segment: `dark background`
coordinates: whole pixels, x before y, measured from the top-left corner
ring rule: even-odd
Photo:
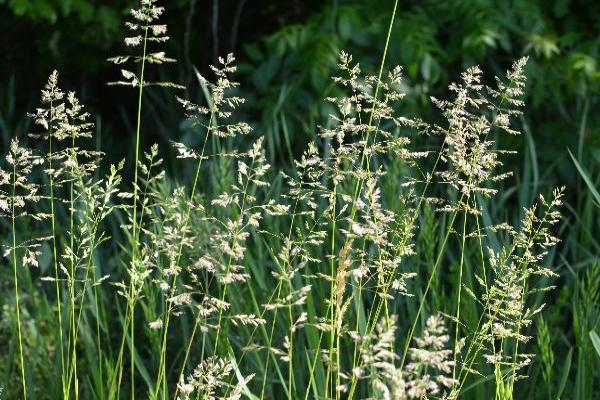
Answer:
[[[527,123],[537,148],[542,173],[555,166],[556,160],[566,159],[568,146],[584,160],[597,163],[599,158],[598,111],[600,3],[596,1],[551,0],[509,1],[472,0],[427,1],[400,1],[386,65],[401,64],[405,69],[407,98],[404,112],[435,118],[428,96],[446,93],[446,87],[468,65],[479,64],[489,74],[501,75],[514,59],[529,54]],[[330,80],[340,50],[350,51],[366,70],[375,71],[380,59],[394,1],[329,0],[170,0],[163,21],[168,24],[171,38],[166,53],[178,59],[179,63],[160,68],[162,78],[186,84],[189,88],[185,96],[193,99],[199,92],[192,67],[205,74],[217,56],[234,52],[240,61],[239,73],[243,94],[249,101],[241,114],[263,134],[273,136],[271,157],[276,160],[283,144],[277,134],[283,119],[292,139],[292,149],[301,151],[327,113],[327,106],[322,100],[331,89]],[[9,137],[27,129],[25,114],[35,108],[40,90],[52,69],[59,69],[64,90],[76,90],[101,127],[103,146],[115,144],[124,151],[131,148],[131,116],[136,103],[131,90],[109,87],[104,83],[119,77],[118,68],[105,62],[105,58],[126,52],[122,39],[125,33],[122,23],[133,4],[129,1],[55,0],[0,0],[0,94],[1,143],[6,144]],[[146,98],[144,140],[149,142],[181,137],[186,134],[179,129],[183,116],[171,93],[154,90]],[[566,167],[553,169],[567,182],[574,172],[571,162]],[[520,137],[512,146],[523,147],[528,142]],[[581,132],[583,116],[587,120]],[[289,157],[279,156],[284,163]]]

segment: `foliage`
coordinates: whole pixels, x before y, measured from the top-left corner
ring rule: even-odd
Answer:
[[[585,2],[576,6],[571,1],[480,1],[455,0],[449,1],[400,2],[388,52],[389,59],[405,67],[406,76],[403,85],[408,97],[401,107],[405,112],[422,114],[426,112],[429,96],[439,96],[439,88],[447,86],[464,67],[476,64],[499,75],[513,58],[529,55],[528,118],[533,126],[549,134],[536,137],[537,144],[547,150],[540,154],[543,165],[550,165],[557,157],[565,159],[564,147],[577,147],[577,138],[562,132],[576,130],[579,118],[586,106],[597,107],[600,78],[598,59],[600,26],[597,19],[600,9],[596,2]],[[384,41],[391,2],[366,3],[361,1],[340,1],[337,8],[326,7],[303,24],[289,26],[255,44],[246,44],[245,49],[248,60],[240,69],[247,72],[256,98],[254,111],[269,133],[284,129],[295,133],[293,140],[302,143],[315,135],[314,125],[304,121],[319,121],[331,112],[322,101],[334,89],[325,78],[335,69],[336,56],[340,50],[351,51],[367,69],[374,70]],[[594,157],[598,158],[598,118],[590,115],[583,141]],[[286,143],[275,137],[274,142],[282,148]],[[297,119],[298,109],[305,118]]]

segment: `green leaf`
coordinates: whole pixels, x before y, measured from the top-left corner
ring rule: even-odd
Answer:
[[[600,194],[594,185],[590,177],[583,167],[579,163],[573,155],[569,149],[568,150],[569,154],[578,171],[582,177],[584,181],[588,187],[596,202],[600,205]]]
[[[340,36],[343,40],[347,40],[351,37],[353,30],[352,22],[350,17],[346,12],[339,17],[338,24],[338,31]]]
[[[140,355],[136,347],[132,350],[134,351],[135,365],[136,368],[142,377],[148,388],[148,393],[154,393],[155,387],[153,380],[150,375],[145,365],[145,361]],[[127,341],[128,348],[131,350],[132,346],[131,345],[131,336],[127,335],[128,340]]]
[[[241,372],[240,372],[235,356],[230,347],[229,352],[229,357],[237,378],[239,382],[241,382],[245,379]],[[244,385],[242,392],[245,396],[251,400],[260,400],[257,396],[250,392],[250,391],[247,386],[248,385]]]
[[[463,389],[461,394],[463,394],[473,389],[482,384],[493,380],[496,378],[495,373],[491,373],[486,376],[482,376],[482,377]],[[501,371],[502,376],[510,372],[510,368],[506,368]]]
[[[264,57],[257,46],[255,45],[245,44],[243,47],[246,54],[253,62],[257,62],[261,61]]]
[[[562,373],[558,390],[557,395],[557,397],[559,400],[566,386],[567,381],[569,374],[572,362],[572,358],[573,348],[570,348],[562,368]]]
[[[592,330],[589,333],[590,338],[598,356],[600,357],[600,338],[596,332]]]

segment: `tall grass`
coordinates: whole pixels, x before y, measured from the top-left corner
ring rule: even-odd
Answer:
[[[7,396],[27,398],[270,399],[325,399],[520,398],[516,393],[542,375],[545,397],[562,396],[569,378],[576,380],[575,398],[593,395],[594,375],[585,368],[594,364],[598,310],[597,268],[590,268],[572,300],[577,345],[575,378],[570,375],[572,351],[559,372],[553,343],[560,339],[548,329],[553,313],[541,318],[548,292],[562,281],[556,255],[564,189],[549,190],[531,204],[525,204],[519,220],[501,212],[513,172],[503,164],[511,152],[498,147],[497,135],[519,135],[524,104],[526,58],[520,59],[490,87],[479,68],[470,66],[450,88],[446,99],[431,99],[440,112],[440,121],[432,122],[398,114],[396,105],[403,100],[402,67],[386,68],[386,49],[377,75],[366,74],[348,53],[341,53],[330,99],[331,113],[300,158],[280,172],[267,163],[265,138],[240,119],[239,107],[245,102],[234,79],[235,57],[228,55],[211,68],[214,77],[197,76],[204,99],[178,99],[195,143],[171,143],[178,167],[167,172],[156,144],[143,152],[144,96],[151,86],[180,90],[176,83],[148,81],[148,66],[176,62],[154,47],[167,42],[166,26],[157,23],[164,10],[153,0],[142,0],[126,27],[132,32],[124,41],[140,53],[108,60],[120,66],[131,63],[135,72],[121,69],[123,80],[113,83],[138,91],[134,154],[101,174],[103,154],[90,148],[95,127],[72,91],[65,96],[54,72],[42,92],[42,107],[32,114],[36,127],[32,151],[14,139],[0,174],[0,213],[10,221],[11,244],[6,248],[13,267],[14,311],[4,310],[18,358],[6,355]],[[134,181],[125,183],[123,170],[129,169]],[[40,360],[40,353],[55,361],[49,366]]]

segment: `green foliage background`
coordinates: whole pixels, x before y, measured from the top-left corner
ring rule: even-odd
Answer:
[[[530,54],[527,116],[544,170],[559,159],[567,160],[568,168],[556,168],[564,181],[575,172],[564,151],[568,146],[580,156],[583,149],[592,158],[598,158],[597,113],[588,112],[596,107],[600,78],[599,52],[600,6],[596,1],[549,0],[452,0],[448,1],[400,1],[387,63],[402,65],[406,70],[407,112],[423,114],[430,111],[429,97],[443,90],[466,66],[478,64],[485,70],[498,75],[517,57]],[[253,123],[268,131],[274,131],[284,115],[292,136],[292,147],[300,152],[307,140],[314,135],[315,122],[328,113],[322,100],[331,90],[330,76],[340,50],[345,49],[371,71],[382,53],[383,40],[392,2],[387,0],[369,1],[346,0],[290,2],[289,6],[273,0],[199,2],[190,0],[169,1],[169,10],[166,16],[172,38],[170,52],[184,63],[169,73],[180,82],[190,83],[193,65],[203,73],[215,57],[233,50],[242,62],[242,88],[252,99],[246,113]],[[79,88],[84,102],[102,115],[104,125],[114,138],[131,134],[125,116],[132,102],[126,97],[114,98],[115,94],[102,85],[113,76],[103,58],[121,49],[121,21],[131,4],[123,0],[107,2],[82,0],[2,0],[0,4],[0,21],[4,28],[0,72],[5,79],[0,85],[4,91],[13,90],[3,99],[2,116],[14,126],[31,107],[32,95],[53,68],[58,68],[71,86]],[[175,121],[181,117],[174,105],[154,104],[158,114],[147,117]],[[149,141],[177,137],[182,133],[160,128],[145,135]],[[588,119],[582,139],[577,133],[585,109]],[[218,7],[215,21],[214,2]]]
[[[530,203],[537,193],[548,193],[553,186],[567,185],[567,216],[559,234],[563,241],[551,261],[561,275],[544,316],[547,334],[531,347],[541,355],[531,371],[525,398],[545,398],[544,381],[567,398],[589,399],[599,392],[600,354],[596,355],[588,332],[600,330],[600,307],[599,302],[600,206],[597,194],[600,183],[600,2],[589,0],[428,0],[400,2],[388,56],[388,66],[399,64],[405,68],[407,100],[403,104],[405,113],[431,119],[436,115],[428,97],[439,96],[467,65],[479,64],[490,75],[501,75],[514,59],[529,54],[526,115],[521,119],[525,134],[501,145],[520,152],[509,160],[517,171],[490,213],[518,221],[523,206]],[[270,161],[283,169],[304,150],[330,111],[323,99],[332,94],[331,76],[340,50],[347,50],[367,70],[374,71],[382,52],[393,1],[335,0],[324,1],[226,0],[218,2],[178,0],[170,1],[166,18],[172,37],[170,52],[182,62],[168,72],[170,79],[184,83],[192,82],[193,66],[204,72],[215,56],[234,51],[242,63],[240,71],[243,95],[248,99],[242,115],[258,131],[266,136]],[[11,136],[26,134],[30,123],[24,116],[33,109],[40,89],[53,67],[61,71],[66,87],[77,89],[93,114],[97,115],[101,141],[97,144],[116,160],[132,154],[132,99],[105,86],[113,73],[104,58],[120,50],[121,22],[132,2],[123,0],[109,2],[84,0],[0,0],[0,153],[4,153]],[[192,143],[195,139],[172,96],[156,91],[147,95],[143,139],[147,144],[175,139]],[[40,356],[53,338],[45,329],[44,315],[40,313],[36,332]],[[8,352],[2,326],[10,323],[8,311],[4,311],[0,323],[0,355]],[[0,304],[10,304],[8,279],[0,281]],[[203,96],[194,89],[189,89],[188,98]],[[546,370],[552,352],[553,373]],[[0,365],[0,377],[8,372]]]

